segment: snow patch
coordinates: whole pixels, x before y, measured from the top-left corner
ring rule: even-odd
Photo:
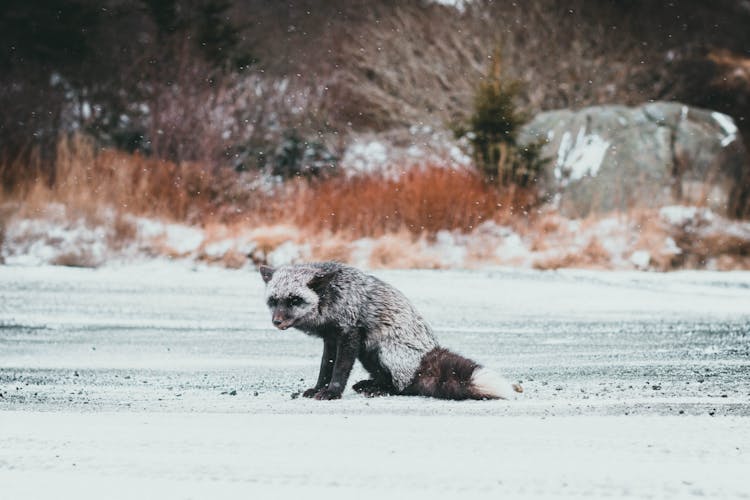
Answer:
[[[439,256],[444,265],[448,267],[463,267],[466,257],[467,250],[465,245],[461,245],[457,240],[457,236],[446,230],[442,230],[437,233],[436,237],[436,241],[432,248]]]
[[[425,156],[425,152],[420,147],[416,145],[412,145],[406,150],[407,155],[413,158],[421,158]]]
[[[471,165],[472,161],[470,157],[463,152],[457,145],[451,145],[448,151],[450,159],[457,164],[465,166]]]
[[[718,123],[725,135],[719,137],[721,141],[721,145],[725,147],[736,140],[737,136],[738,130],[732,118],[722,113],[716,112],[712,112],[711,115],[714,120]]]
[[[267,257],[268,264],[274,267],[291,264],[298,262],[302,259],[304,255],[309,254],[309,248],[304,245],[299,245],[291,241],[286,241],[270,252]]]
[[[529,250],[524,243],[520,236],[516,233],[509,229],[507,234],[503,237],[502,242],[496,249],[495,253],[498,258],[505,260],[511,260],[528,256]]]
[[[554,173],[555,177],[564,186],[571,182],[577,181],[586,176],[596,176],[600,168],[610,144],[600,136],[596,134],[586,134],[585,127],[581,127],[574,142],[572,141],[570,132],[565,132],[562,136],[558,150]]]
[[[360,173],[371,173],[386,168],[388,159],[388,150],[384,144],[375,140],[369,141],[356,141],[347,148],[345,152],[341,163],[344,167]]]
[[[56,218],[51,219],[32,219],[12,220],[6,228],[2,254],[6,263],[14,265],[37,265],[51,263],[89,267],[97,267],[107,259],[108,233],[104,226],[91,227],[83,218],[77,218],[70,221],[61,221]]]
[[[641,269],[648,269],[651,262],[651,256],[649,252],[645,250],[639,250],[631,253],[630,261],[636,268]]]
[[[710,209],[701,207],[678,205],[673,205],[671,206],[666,206],[661,208],[659,212],[661,219],[671,224],[677,226],[681,226],[695,220],[700,219],[707,221],[712,221],[714,218],[714,214]]]
[[[164,224],[158,220],[145,218],[146,217],[136,217],[131,219],[135,223],[138,235],[142,238],[148,238],[146,239],[161,237],[165,231]]]
[[[676,244],[675,240],[671,237],[667,237],[664,244],[663,253],[670,255],[678,255],[682,253],[682,249]]]
[[[352,249],[350,257],[352,265],[362,268],[366,268],[369,267],[370,256],[371,256],[374,246],[375,241],[371,238],[361,238],[355,241],[351,244]]]
[[[158,241],[173,252],[179,255],[185,255],[194,253],[204,243],[205,236],[204,232],[200,229],[194,227],[172,223],[164,223],[155,219],[150,219],[143,217],[133,217],[129,219],[136,225],[138,238],[142,244],[152,244]]]
[[[234,248],[236,244],[236,240],[232,239],[227,239],[223,240],[220,240],[209,244],[204,247],[203,251],[204,255],[210,258],[216,259],[220,259],[223,257]]]
[[[471,0],[430,0],[437,4],[443,5],[455,8],[458,11],[462,13],[465,11],[467,4],[471,2]]]
[[[168,224],[165,228],[166,239],[165,244],[179,254],[183,255],[192,253],[196,251],[204,241],[204,233],[199,229],[187,226],[175,224]]]

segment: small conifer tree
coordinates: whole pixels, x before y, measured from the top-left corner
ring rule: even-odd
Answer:
[[[516,104],[517,98],[522,89],[521,82],[514,80],[504,81],[501,75],[501,62],[499,50],[495,52],[490,73],[478,87],[473,101],[473,111],[464,134],[471,142],[475,164],[485,178],[502,186],[515,185],[526,186],[534,182],[545,161],[541,156],[542,143],[519,145],[517,139],[520,128],[528,119],[527,114],[520,110]]]

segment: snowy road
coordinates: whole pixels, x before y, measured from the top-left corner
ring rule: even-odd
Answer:
[[[179,498],[341,496],[371,498],[408,493],[409,497],[556,498],[585,495],[643,498],[683,498],[691,495],[750,499],[746,470],[750,470],[750,273],[678,273],[666,275],[631,273],[496,271],[391,271],[378,274],[405,291],[434,326],[442,344],[522,382],[526,392],[514,402],[451,402],[402,397],[367,399],[347,390],[342,401],[320,402],[294,397],[315,380],[321,345],[297,331],[275,332],[263,305],[261,280],[252,271],[192,270],[177,264],[153,264],[95,269],[0,267],[0,480],[3,498]],[[357,366],[351,382],[365,375]]]

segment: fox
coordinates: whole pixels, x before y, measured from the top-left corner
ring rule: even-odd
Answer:
[[[293,328],[323,340],[323,352],[316,384],[302,393],[304,397],[319,400],[341,399],[356,359],[360,361],[371,377],[353,384],[353,391],[369,397],[389,395],[413,395],[455,400],[510,399],[514,393],[524,391],[520,385],[509,382],[496,373],[471,360],[450,351],[440,346],[431,327],[406,296],[394,287],[353,267],[336,262],[320,262],[272,267],[261,264],[259,271],[266,287],[265,300],[270,311],[272,324],[281,331]]]

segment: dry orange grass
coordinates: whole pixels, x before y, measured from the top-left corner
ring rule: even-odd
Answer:
[[[123,213],[156,216],[172,220],[199,222],[212,216],[225,204],[227,198],[236,194],[232,185],[234,177],[195,163],[175,163],[107,149],[98,149],[86,136],[74,135],[58,142],[53,176],[42,175],[41,171],[14,185],[9,197],[22,200],[25,210],[38,210],[50,202],[62,203],[70,210],[95,219],[102,209],[109,207]]]
[[[156,217],[202,225],[214,223],[241,224],[246,226],[290,224],[312,233],[329,232],[351,238],[380,235],[405,230],[416,236],[431,236],[441,229],[470,231],[484,221],[508,219],[535,201],[529,191],[506,190],[501,192],[486,183],[473,171],[432,165],[411,169],[396,177],[374,174],[351,177],[341,176],[312,181],[296,180],[265,193],[242,189],[235,173],[228,169],[214,169],[195,163],[175,163],[107,149],[99,149],[85,136],[75,135],[59,140],[53,177],[32,174],[29,180],[14,185],[10,197],[22,201],[25,211],[40,210],[51,202],[61,203],[77,214],[96,220],[103,208],[114,208],[115,212]]]
[[[287,241],[296,241],[300,240],[300,234],[298,229],[290,225],[271,225],[267,226],[262,226],[254,228],[248,235],[250,240],[254,242],[258,250],[266,254]]]
[[[298,226],[312,230],[346,234],[352,237],[379,236],[404,230],[416,235],[433,235],[441,229],[470,231],[486,220],[496,220],[511,216],[515,207],[530,204],[533,197],[527,192],[500,192],[483,181],[475,172],[464,169],[457,170],[435,166],[427,166],[410,170],[397,177],[373,174],[359,176],[352,178],[338,177],[309,184],[298,184],[295,189],[286,194],[286,206],[293,207],[294,219]]]
[[[88,227],[105,227],[110,248],[124,248],[139,236],[132,214],[202,226],[208,244],[234,240],[234,246],[224,254],[204,247],[200,259],[239,268],[248,261],[261,262],[286,241],[306,244],[311,259],[347,261],[369,259],[370,267],[438,267],[445,265],[430,247],[438,230],[473,232],[476,237],[467,244],[467,262],[508,262],[496,253],[504,237],[496,233],[497,225],[474,231],[488,219],[513,228],[532,252],[540,252],[533,267],[550,270],[565,267],[603,268],[610,266],[612,258],[596,236],[621,238],[626,260],[629,251],[646,250],[651,256],[651,268],[662,270],[711,266],[721,269],[748,268],[750,246],[747,239],[698,219],[685,228],[666,226],[655,210],[631,210],[619,217],[623,227],[612,230],[597,227],[602,220],[594,216],[575,223],[538,207],[531,192],[514,189],[499,190],[483,181],[474,171],[429,164],[394,176],[378,174],[291,181],[265,192],[244,189],[242,179],[231,170],[215,170],[193,162],[179,164],[98,148],[83,136],[73,136],[59,141],[54,176],[47,175],[37,158],[22,169],[15,163],[0,165],[0,171],[24,171],[9,189],[0,190],[0,244],[6,226],[14,217],[54,219],[59,222],[83,219]],[[75,252],[58,257],[58,264],[94,266],[95,256]],[[351,242],[362,237],[377,237],[368,251]],[[170,252],[159,248],[157,240],[151,250],[156,255]]]

